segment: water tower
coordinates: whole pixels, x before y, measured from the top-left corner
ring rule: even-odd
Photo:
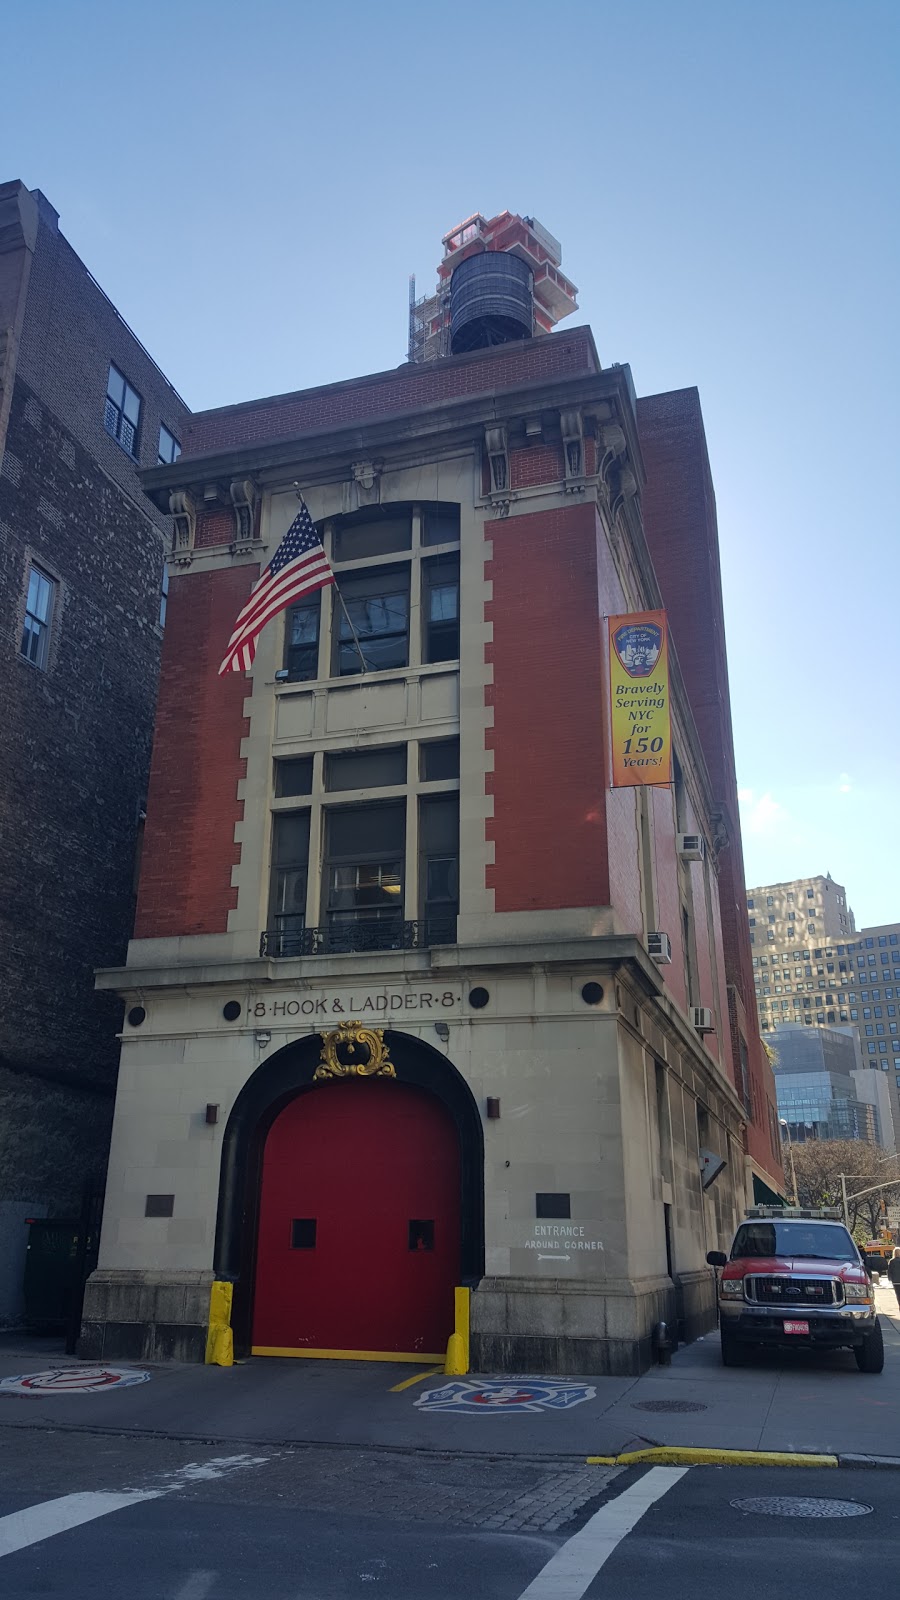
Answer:
[[[416,301],[414,279],[410,280],[409,361],[418,363],[549,333],[558,322],[577,308],[576,287],[561,273],[561,244],[533,218],[524,218],[507,211],[489,220],[476,213],[443,237],[444,256],[439,268],[436,293]]]

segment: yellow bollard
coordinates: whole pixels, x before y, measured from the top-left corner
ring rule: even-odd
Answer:
[[[469,1370],[470,1350],[469,1341],[470,1319],[470,1290],[466,1287],[455,1287],[455,1328],[448,1341],[444,1372],[448,1375],[466,1375]]]
[[[217,1280],[211,1285],[208,1332],[204,1363],[230,1367],[234,1362],[232,1329],[230,1325],[233,1291],[233,1284]]]

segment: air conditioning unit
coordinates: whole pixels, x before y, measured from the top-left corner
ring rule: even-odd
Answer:
[[[652,960],[661,965],[671,963],[672,957],[670,937],[663,931],[650,931],[647,938],[648,952]]]
[[[694,1029],[701,1034],[712,1033],[715,1029],[712,1010],[704,1007],[691,1007],[691,1023]]]
[[[677,834],[677,850],[682,859],[689,861],[702,861],[705,856],[705,842],[703,836],[698,834]]]

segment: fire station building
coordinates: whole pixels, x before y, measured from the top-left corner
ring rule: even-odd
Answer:
[[[442,346],[439,296],[429,351],[394,371],[193,416],[178,461],[143,473],[146,493],[175,518],[168,613],[136,926],[126,965],[97,979],[127,1002],[100,1260],[86,1293],[81,1352],[92,1357],[204,1359],[212,1284],[232,1284],[231,1327],[238,1354],[441,1360],[467,1287],[471,1369],[627,1374],[648,1365],[660,1321],[690,1338],[714,1323],[714,1287],[705,1252],[724,1243],[746,1203],[781,1182],[773,1089],[759,1040],[745,921],[712,495],[695,391],[637,403],[628,367],[601,368],[589,329],[550,332],[483,310],[467,272]],[[666,606],[670,617],[674,784],[660,787],[610,788],[604,617]],[[251,673],[217,674],[236,615],[296,514],[301,489],[340,586],[307,596],[264,629]],[[454,250],[463,261],[525,260],[477,230]],[[564,293],[531,260],[527,292]],[[550,236],[519,218],[534,258]]]

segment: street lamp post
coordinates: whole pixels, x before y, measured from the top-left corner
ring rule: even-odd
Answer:
[[[793,1194],[793,1202],[795,1206],[799,1206],[797,1183],[793,1147],[793,1142],[791,1137],[789,1124],[785,1118],[779,1118],[780,1126],[785,1130],[789,1152]]]

